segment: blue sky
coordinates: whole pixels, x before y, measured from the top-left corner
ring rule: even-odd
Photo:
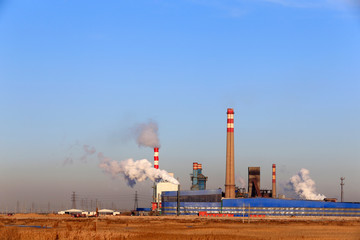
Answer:
[[[135,124],[153,119],[159,124],[160,150],[160,167],[175,174],[185,188],[190,188],[190,176],[193,161],[201,162],[211,188],[223,187],[225,169],[226,107],[233,107],[235,111],[235,147],[236,175],[247,178],[247,166],[261,166],[261,187],[271,188],[271,163],[278,165],[278,181],[284,183],[302,168],[308,168],[319,192],[329,197],[340,197],[340,176],[345,176],[345,201],[360,201],[360,194],[358,190],[360,163],[360,26],[359,5],[354,1],[327,0],[315,1],[281,0],[226,0],[188,0],[106,1],[4,1],[0,3],[0,109],[2,113],[0,129],[0,209],[14,207],[14,201],[19,200],[24,206],[34,202],[40,206],[50,201],[59,206],[69,206],[71,191],[90,198],[110,199],[125,208],[132,206],[132,195],[136,190],[143,196],[143,206],[151,199],[151,182],[139,184],[133,189],[127,187],[122,179],[112,179],[97,167],[98,163],[94,156],[85,164],[75,159],[81,157],[81,146],[87,143],[114,160],[147,158],[152,161],[152,148],[139,148],[133,140],[124,140],[127,130]],[[74,156],[74,164],[64,166],[63,161],[70,155]]]

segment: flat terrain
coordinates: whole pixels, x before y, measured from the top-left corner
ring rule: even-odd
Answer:
[[[332,239],[355,239],[360,240],[360,218],[306,218],[300,217],[278,218],[251,218],[248,224],[248,218],[244,219],[238,218],[190,217],[183,216],[179,217],[160,217],[152,216],[144,217],[126,216],[90,218],[71,218],[70,216],[52,215],[19,214],[12,216],[0,216],[0,239],[76,239],[80,240],[85,239],[159,239],[163,240],[168,239],[191,239],[195,240],[216,239]]]

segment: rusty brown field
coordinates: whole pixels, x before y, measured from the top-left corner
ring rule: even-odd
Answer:
[[[187,217],[183,216],[177,217],[150,216],[146,217],[126,216],[90,218],[72,218],[68,216],[51,215],[20,214],[12,216],[0,216],[0,239],[32,239],[36,240],[45,239],[76,239],[80,240],[91,239],[151,239],[171,240],[182,239],[202,240],[209,239],[308,239],[355,239],[360,240],[360,218],[300,218],[294,217],[290,218],[263,218],[243,219],[239,218]]]

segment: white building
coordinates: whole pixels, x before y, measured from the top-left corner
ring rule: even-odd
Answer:
[[[178,190],[178,186],[179,185],[164,181],[163,181],[156,183],[154,189],[154,201],[152,205],[152,210],[154,210],[157,208],[161,208],[161,193],[165,191],[176,191]],[[174,175],[173,173],[169,173],[170,176],[174,177]]]
[[[82,214],[83,210],[77,209],[68,209],[70,210],[59,211],[58,214]]]
[[[105,209],[100,209],[102,210],[98,210],[98,214],[101,216],[102,215],[113,215],[114,211],[115,210]]]

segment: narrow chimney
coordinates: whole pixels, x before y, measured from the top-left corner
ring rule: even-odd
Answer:
[[[198,174],[202,174],[202,164],[198,164]]]
[[[275,198],[276,198],[276,166],[274,163],[272,166],[272,197]]]
[[[157,169],[159,168],[159,148],[154,148],[154,168]]]
[[[198,184],[198,164],[199,163],[195,162],[193,164],[193,180],[192,185],[195,186]]]
[[[235,192],[234,161],[234,111],[232,108],[228,108],[227,111],[227,140],[226,161],[226,170],[225,191],[225,198],[235,198]]]

